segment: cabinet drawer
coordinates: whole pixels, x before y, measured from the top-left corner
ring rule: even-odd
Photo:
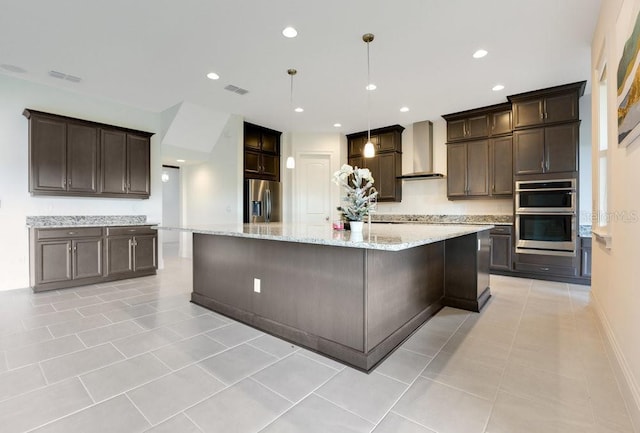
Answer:
[[[491,228],[490,234],[500,234],[511,235],[512,233],[512,226],[508,225],[504,225],[506,226],[495,226],[492,230]]]
[[[106,227],[107,232],[107,236],[130,235],[156,234],[157,230],[149,228],[151,226],[126,226],[122,227]]]
[[[45,229],[37,229],[36,239],[39,240],[66,238],[93,237],[98,237],[102,236],[102,227],[85,227],[79,228],[69,227],[67,228]]]
[[[545,265],[522,263],[515,263],[515,269],[519,271],[528,272],[532,272],[540,274],[546,274],[562,276],[576,276],[576,269],[571,266],[561,266]]]

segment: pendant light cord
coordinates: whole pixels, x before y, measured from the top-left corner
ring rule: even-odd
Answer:
[[[371,122],[370,115],[371,97],[370,92],[371,94],[370,84],[371,86],[370,73],[370,52],[369,48],[371,42],[367,41],[367,83],[366,87],[367,93],[367,108],[368,130],[368,141],[366,142],[371,142],[370,136],[371,126],[370,128]]]

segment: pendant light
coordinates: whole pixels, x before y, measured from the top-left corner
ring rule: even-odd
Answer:
[[[293,111],[293,78],[297,73],[296,69],[291,68],[286,71],[290,77],[290,110],[289,114],[290,118],[290,123],[289,127],[290,131],[290,142],[292,148],[293,141],[293,135],[292,129],[293,123],[292,119]],[[295,169],[295,160],[293,156],[288,156],[286,160],[286,169]],[[291,147],[291,152],[293,150]]]
[[[370,92],[376,87],[371,84],[370,77],[370,53],[369,48],[370,42],[374,41],[374,35],[370,33],[367,33],[362,36],[363,41],[367,44],[367,87],[366,85],[367,93],[367,118],[368,122],[367,137],[367,141],[364,147],[363,152],[365,158],[371,158],[375,156],[375,149],[373,144],[371,141],[371,134],[370,109],[371,101]]]

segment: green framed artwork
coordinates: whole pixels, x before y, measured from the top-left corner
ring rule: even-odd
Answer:
[[[625,147],[632,143],[640,134],[640,58],[639,54],[640,44],[640,13],[633,14],[627,14],[622,11],[617,24],[618,39],[624,41],[618,65],[617,80],[618,124],[618,144]]]

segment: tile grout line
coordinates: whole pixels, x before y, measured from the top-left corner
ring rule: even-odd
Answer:
[[[512,337],[510,346],[507,355],[505,365],[502,371],[495,395],[492,401],[491,407],[483,428],[482,432],[488,433],[487,429],[491,420],[499,394],[502,390],[502,384],[510,362],[511,356],[524,314],[524,312],[529,301],[531,290],[534,282],[529,278],[529,282],[525,301],[521,308],[517,326],[516,327],[516,331]]]
[[[307,359],[320,365],[330,369],[334,370],[333,374],[328,378],[316,387],[306,394],[296,402],[292,402],[292,406],[279,415],[262,429],[258,431],[258,433],[269,427],[270,425],[274,423],[284,415],[292,410],[310,396],[313,395],[320,397],[322,397],[315,393],[315,392],[326,384],[333,379],[344,370],[336,370],[319,362],[309,358],[305,357]],[[254,378],[253,375],[257,374],[257,372],[252,375],[249,378],[278,395],[282,395],[265,384]],[[288,401],[292,401],[285,397],[281,396]],[[338,406],[335,403],[331,402],[334,406]],[[357,415],[360,419],[365,419],[358,415]],[[296,353],[295,352],[289,355],[292,356]],[[288,358],[286,357],[281,359]]]
[[[118,395],[124,395],[125,397],[133,406],[149,425],[151,427],[155,426],[154,425],[147,417],[142,411],[135,403],[126,392]],[[144,430],[148,430],[148,428]],[[115,398],[115,395],[114,397],[111,398]],[[109,400],[104,400],[107,401]]]
[[[449,336],[444,343],[438,350],[433,357],[429,360],[425,366],[405,389],[398,397],[380,419],[378,422],[373,423],[374,427],[372,431],[376,429],[380,424],[396,406],[399,402],[413,386],[419,378],[423,377],[422,375],[431,363],[449,342],[462,326],[472,315],[468,315],[455,329]],[[428,324],[428,320],[418,328],[413,332],[417,332],[419,329]],[[402,346],[406,341],[405,339],[401,344]],[[414,333],[410,334],[414,336]],[[426,356],[421,354],[419,355]]]

